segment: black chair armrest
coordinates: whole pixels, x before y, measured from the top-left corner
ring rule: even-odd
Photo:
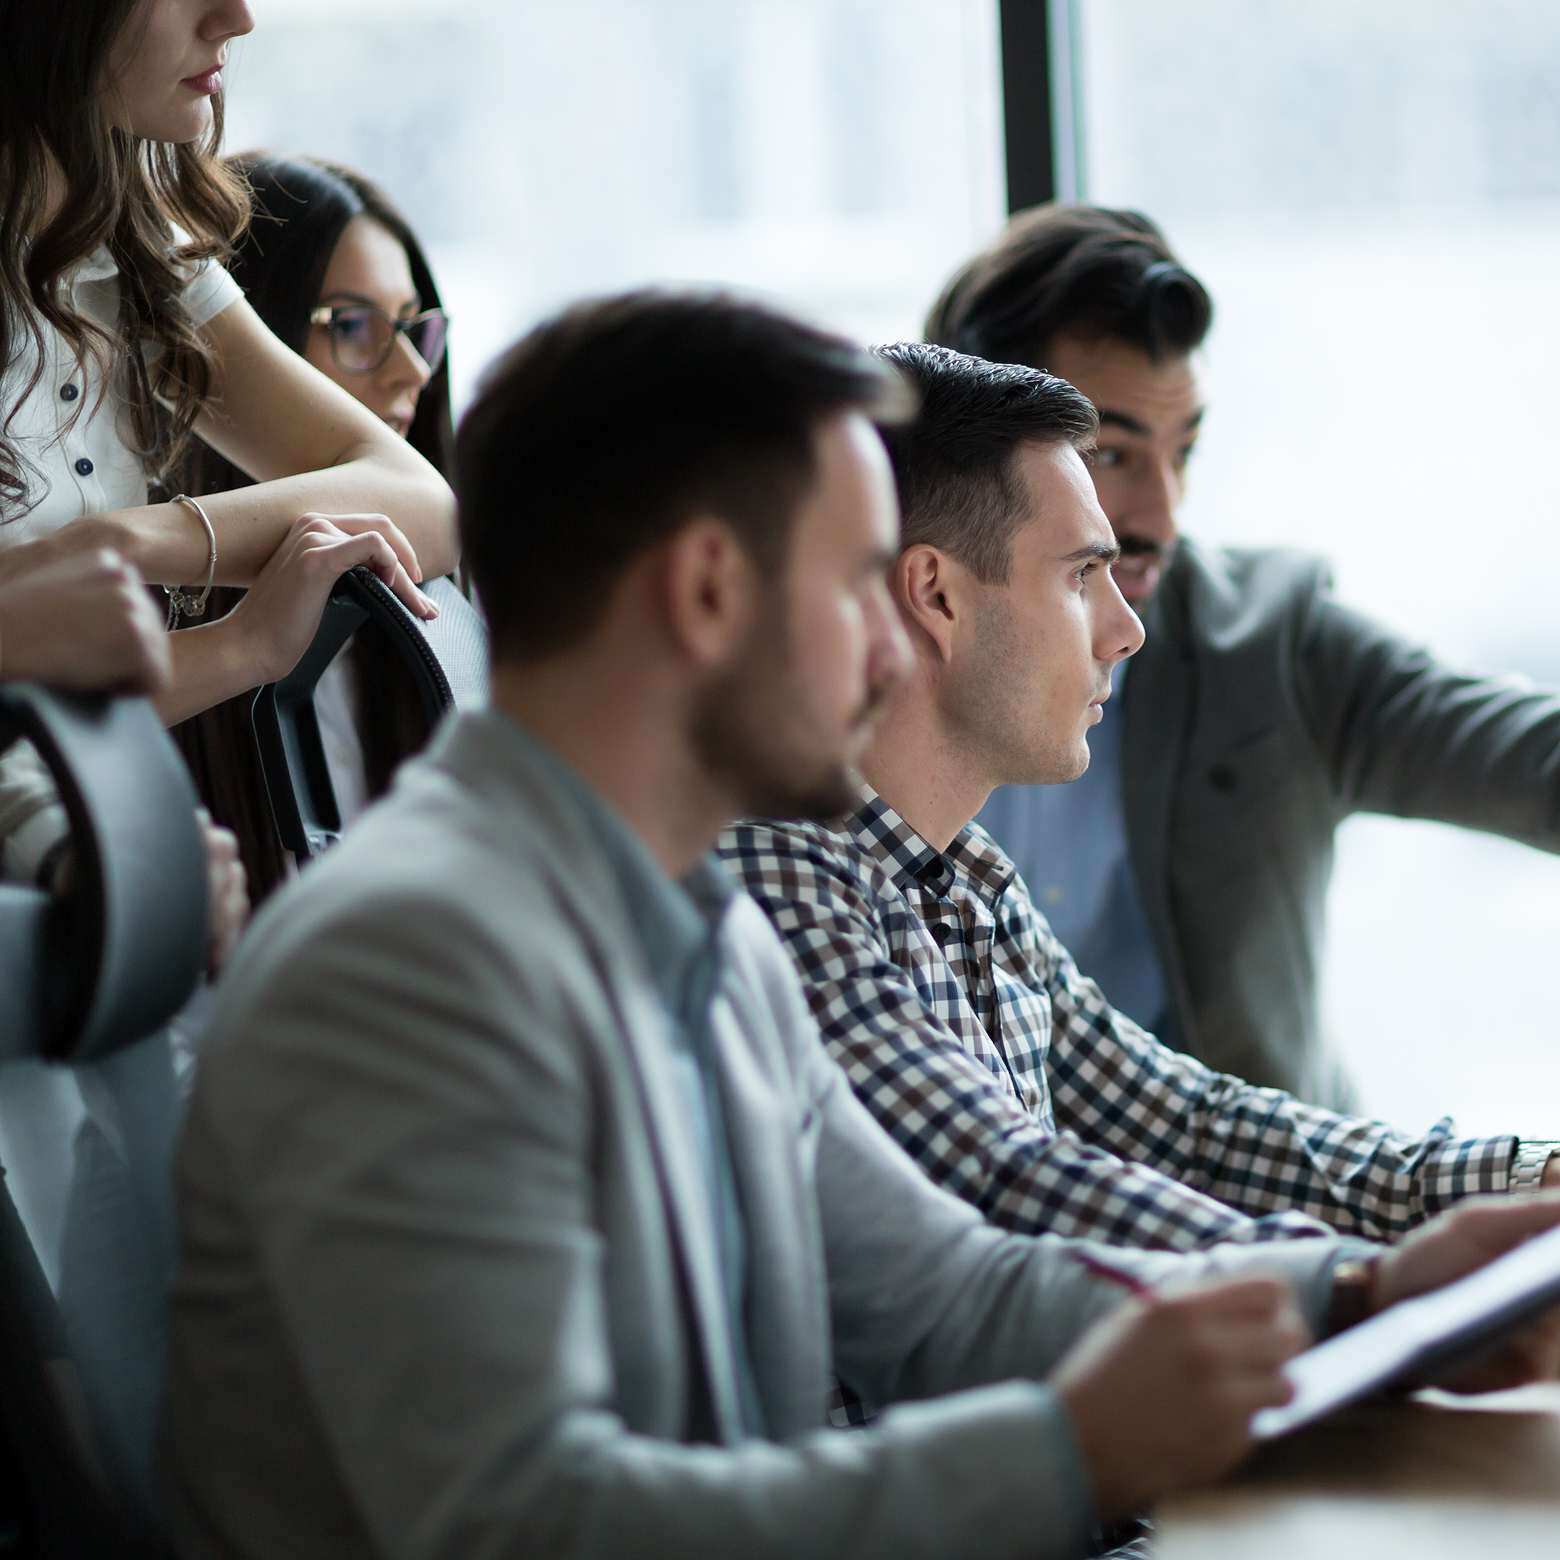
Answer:
[[[372,571],[361,565],[344,573],[329,596],[316,637],[290,674],[258,690],[252,709],[252,722],[262,770],[280,841],[302,863],[339,839],[341,819],[326,760],[314,703],[315,688],[324,672],[360,626],[371,618],[386,631],[394,652],[412,675],[430,731],[454,702],[450,684],[435,652],[399,599]]]

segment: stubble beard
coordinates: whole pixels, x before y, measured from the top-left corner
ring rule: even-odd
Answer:
[[[1037,685],[1030,655],[1016,633],[1008,604],[993,592],[981,606],[974,644],[963,668],[947,684],[944,699],[946,721],[965,767],[984,769],[993,787],[1014,784],[1054,784],[1077,779],[1088,765],[1086,746],[1080,763],[1077,748],[1044,729],[1038,701],[1032,695]]]
[[[815,755],[802,750],[809,731],[806,694],[795,671],[792,637],[784,610],[770,609],[755,627],[735,666],[708,688],[695,713],[690,739],[701,766],[738,800],[742,816],[833,823],[854,811],[860,800],[860,781],[847,754]],[[882,699],[874,689],[851,725],[863,738]]]

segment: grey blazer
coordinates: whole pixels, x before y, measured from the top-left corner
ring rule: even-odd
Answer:
[[[1356,810],[1436,820],[1501,834],[1543,849],[1560,851],[1560,698],[1516,681],[1457,674],[1332,598],[1326,564],[1296,551],[1203,548],[1186,541],[1144,616],[1148,639],[1130,671],[1123,742],[1123,799],[1131,860],[1182,1028],[1182,1046],[1212,1066],[1317,1102],[1347,1108],[1348,1086],[1321,1046],[1318,1019],[1318,974],[1336,827]]]
[[[228,982],[197,1083],[178,1170],[184,1245],[173,1310],[168,1469],[184,1555],[482,1560],[524,1556],[796,1557],[1055,1556],[1079,1553],[1091,1521],[1089,1492],[1064,1412],[1038,1378],[1088,1320],[1116,1302],[1053,1242],[1003,1235],[926,1181],[867,1117],[818,1042],[788,959],[758,908],[740,896],[724,919],[725,971],[714,1014],[716,1056],[749,1247],[748,1341],[771,1441],[736,1440],[733,1384],[707,1339],[721,1284],[694,1148],[670,1081],[665,1020],[612,875],[578,805],[542,774],[529,738],[491,711],[461,717],[334,852],[269,905]],[[1116,1254],[1151,1279],[1191,1268],[1287,1272],[1313,1315],[1322,1305],[1336,1247],[1323,1241],[1197,1258]],[[876,1431],[850,1434],[822,1428],[831,1365],[890,1410]]]

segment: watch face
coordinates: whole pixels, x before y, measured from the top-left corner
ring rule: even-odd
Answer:
[[[1338,1263],[1333,1272],[1331,1293],[1324,1322],[1324,1336],[1333,1336],[1358,1324],[1371,1314],[1377,1260],[1366,1258],[1350,1258]]]

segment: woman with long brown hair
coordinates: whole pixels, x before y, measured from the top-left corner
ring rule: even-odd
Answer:
[[[222,124],[222,71],[229,42],[254,26],[246,0],[55,0],[0,9],[0,518],[0,573],[6,543],[76,526],[70,545],[112,544],[158,584],[193,587],[175,598],[188,616],[208,583],[272,586],[251,591],[248,611],[177,636],[167,716],[178,718],[254,683],[283,646],[308,639],[309,615],[341,564],[371,562],[418,613],[430,610],[410,578],[445,573],[454,561],[453,503],[445,483],[413,449],[274,338],[219,265],[248,214],[242,183],[216,159]],[[237,491],[147,504],[147,480],[173,469],[192,430],[256,482]],[[331,522],[300,522],[310,512],[333,515]],[[331,569],[307,560],[329,549]],[[264,581],[268,563],[287,579]]]
[[[166,720],[176,721],[286,671],[308,643],[331,584],[344,568],[367,562],[423,617],[435,612],[412,581],[447,572],[455,558],[453,500],[441,477],[406,443],[274,338],[219,264],[248,215],[242,183],[219,163],[223,67],[230,40],[253,29],[247,0],[54,0],[0,6],[0,579],[11,543],[48,537],[61,552],[104,546],[118,550],[149,580],[173,589],[169,621],[197,624],[172,638],[173,679],[157,702]],[[44,811],[49,792],[8,758],[0,785],[0,828],[11,873],[33,873],[60,832]],[[148,503],[148,481],[174,469],[192,430],[256,481],[241,490]],[[212,583],[250,586],[243,609],[215,622],[201,621]]]

